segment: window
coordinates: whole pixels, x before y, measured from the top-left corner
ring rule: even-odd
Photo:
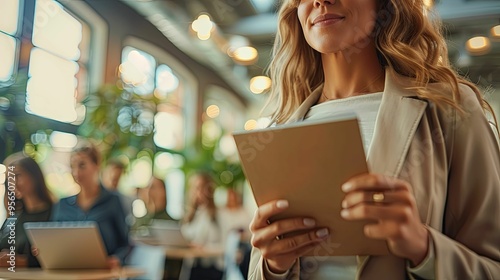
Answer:
[[[20,44],[18,39],[19,31],[19,23],[21,8],[21,4],[20,0],[2,0],[2,7],[0,10],[0,81],[0,87],[9,85],[12,83],[15,72],[17,69],[17,58]]]
[[[184,89],[179,80],[176,74],[170,67],[165,64],[158,65],[156,60],[151,54],[133,47],[127,46],[123,48],[122,57],[122,63],[120,66],[120,76],[124,84],[125,89],[149,100],[149,104],[157,103],[155,112],[148,112],[148,116],[154,113],[154,141],[156,146],[167,149],[179,150],[183,148],[185,140],[184,134],[183,93]],[[142,116],[145,112],[138,112],[138,117]],[[145,106],[150,108],[155,106]]]
[[[77,123],[83,120],[85,112],[83,105],[79,104],[85,94],[87,79],[87,52],[89,48],[89,27],[81,20],[66,10],[55,0],[37,0],[35,6],[32,42],[34,47],[31,51],[30,57],[26,101],[26,112],[66,123]]]

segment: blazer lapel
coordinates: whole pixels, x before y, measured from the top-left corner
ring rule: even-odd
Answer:
[[[399,76],[390,70],[386,70],[386,76],[385,87],[375,126],[374,134],[367,158],[370,172],[382,174],[397,177],[401,170],[407,153],[415,132],[427,106],[427,102],[416,98],[417,96],[415,91],[403,88],[412,85],[407,79]]]
[[[405,161],[408,150],[418,126],[427,106],[427,102],[416,98],[416,91],[405,89],[413,85],[409,80],[396,74],[391,70],[386,70],[386,76],[385,87],[380,108],[378,114],[371,146],[367,158],[367,162],[371,173],[377,173],[394,177],[398,177]],[[387,256],[358,256],[358,261],[359,265],[357,279],[379,279],[383,277],[391,276],[395,279],[405,274],[405,260],[389,255]]]
[[[285,123],[292,123],[303,120],[309,109],[315,104],[316,104],[320,97],[322,92],[323,86],[320,86],[311,93],[302,103],[298,108],[292,115]]]

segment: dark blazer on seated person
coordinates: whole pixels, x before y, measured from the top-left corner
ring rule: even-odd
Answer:
[[[97,222],[108,255],[114,255],[118,257],[123,265],[123,263],[130,250],[128,231],[124,212],[119,196],[107,190],[101,184],[101,193],[92,207],[87,211],[82,210],[77,203],[77,195],[71,196],[63,199],[54,206],[52,221],[93,221]]]

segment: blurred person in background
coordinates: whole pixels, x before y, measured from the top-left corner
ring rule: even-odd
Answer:
[[[218,210],[214,201],[214,190],[215,184],[213,178],[207,173],[203,172],[199,172],[189,177],[188,183],[188,190],[189,194],[186,213],[182,221],[182,225],[181,229],[184,236],[191,241],[194,246],[209,247],[221,247],[223,244],[221,226],[218,219]],[[222,279],[223,261],[221,258],[197,258],[194,262],[191,272],[191,279]]]
[[[53,202],[52,197],[47,187],[43,173],[36,161],[30,157],[17,155],[6,160],[6,167],[13,167],[13,170],[6,170],[15,174],[15,181],[6,181],[5,202],[7,206],[12,204],[10,199],[6,199],[9,193],[7,190],[8,182],[13,182],[15,187],[15,204],[13,204],[16,214],[10,218],[8,210],[7,217],[1,228],[0,251],[0,266],[9,266],[7,262],[10,258],[7,255],[10,251],[11,246],[15,247],[15,264],[19,267],[27,266],[32,267],[40,267],[39,263],[32,253],[30,244],[23,226],[27,222],[41,222],[48,221],[51,215]],[[14,242],[9,237],[13,223],[15,229]]]
[[[128,229],[126,222],[125,214],[119,197],[115,192],[111,192],[104,187],[99,180],[100,160],[100,156],[96,147],[90,144],[77,147],[72,151],[70,159],[70,165],[73,177],[75,181],[81,188],[80,192],[76,195],[65,198],[55,205],[53,213],[52,220],[57,221],[93,221],[97,222],[104,243],[109,257],[108,260],[109,267],[116,267],[123,263],[130,250],[129,242]]]
[[[120,180],[121,179],[126,167],[122,162],[117,159],[112,159],[107,161],[106,167],[104,169],[102,175],[102,182],[104,186],[109,190],[116,193],[119,197],[125,212],[126,219],[127,225],[131,226],[134,222],[134,218],[132,214],[132,210],[133,198],[120,192],[118,188]]]

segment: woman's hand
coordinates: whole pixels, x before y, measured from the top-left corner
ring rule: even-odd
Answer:
[[[374,174],[365,174],[353,178],[349,180],[342,186],[342,190],[347,193],[342,205],[343,209],[340,214],[347,220],[359,220],[366,219],[377,220],[379,223],[366,225],[363,231],[367,237],[386,240],[390,250],[395,255],[410,260],[414,266],[420,264],[426,256],[428,251],[428,231],[422,223],[420,219],[417,207],[410,184],[402,180],[385,176]]]
[[[251,244],[260,250],[263,257],[267,263],[270,270],[275,273],[283,273],[290,269],[298,258],[317,244],[325,239],[329,234],[328,229],[324,228],[319,229],[315,228],[316,223],[313,219],[307,218],[291,218],[279,220],[271,223],[268,221],[275,215],[282,212],[288,208],[288,202],[285,200],[277,200],[261,205],[257,210],[250,225],[250,230],[252,234]],[[307,232],[292,236],[283,238],[283,236],[296,231],[310,229]]]

